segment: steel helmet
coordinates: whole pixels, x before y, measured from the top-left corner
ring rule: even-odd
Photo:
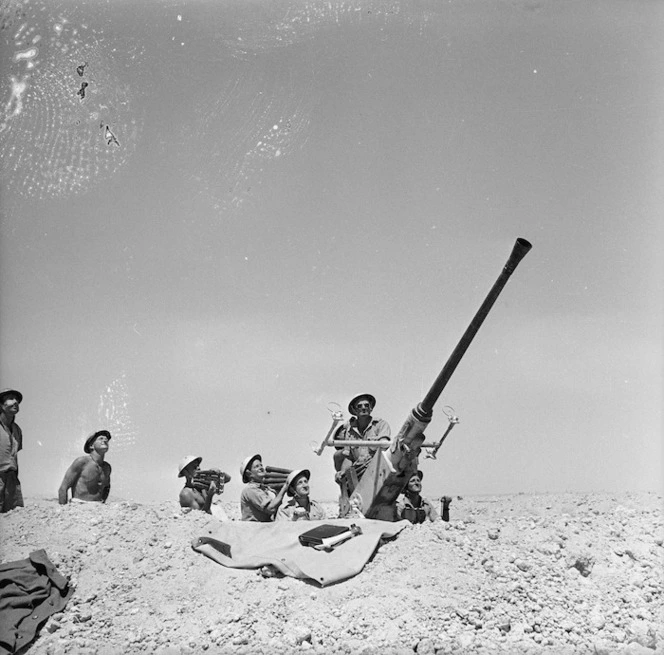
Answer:
[[[376,404],[376,400],[374,396],[370,394],[364,393],[358,395],[351,399],[349,403],[348,408],[349,413],[355,415],[354,407],[355,403],[361,399],[367,399],[371,406],[372,412]]]
[[[240,465],[240,473],[242,482],[247,482],[245,475],[246,471],[250,468],[252,463],[257,459],[262,462],[262,457],[259,453],[244,459]]]
[[[303,475],[309,480],[311,475],[309,470],[305,469],[295,469],[289,473],[286,479],[287,493],[291,496],[295,495],[292,486],[297,479]]]
[[[98,436],[105,436],[109,441],[111,438],[111,433],[107,430],[103,429],[93,432],[86,440],[83,449],[85,453],[91,453],[93,445]]]
[[[11,395],[15,396],[20,404],[23,399],[22,393],[14,389],[7,388],[0,391],[0,402],[4,401],[5,397]]]
[[[202,457],[191,456],[186,456],[180,461],[178,469],[178,477],[183,477],[183,470],[191,464],[194,463],[198,466],[202,462]]]

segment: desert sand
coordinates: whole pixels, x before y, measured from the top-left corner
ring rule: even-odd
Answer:
[[[26,499],[26,507],[0,516],[0,561],[20,560],[42,547],[63,574],[68,575],[76,591],[64,611],[49,618],[28,651],[31,655],[156,653],[162,655],[209,653],[257,654],[262,653],[418,653],[664,653],[663,543],[662,496],[654,493],[571,493],[551,495],[517,495],[454,498],[450,521],[406,527],[394,540],[384,543],[358,576],[325,589],[293,578],[264,578],[256,571],[227,569],[191,549],[192,539],[214,532],[218,520],[201,512],[183,513],[175,500],[154,505],[125,502],[59,506],[55,500]],[[234,503],[222,503],[231,520],[239,515]],[[327,503],[328,513],[333,516],[337,506]]]

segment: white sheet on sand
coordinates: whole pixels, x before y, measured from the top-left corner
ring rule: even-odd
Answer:
[[[284,521],[269,523],[234,521],[226,522],[213,534],[195,539],[192,543],[192,548],[226,567],[251,569],[272,565],[284,574],[292,577],[314,581],[322,587],[345,580],[359,573],[379,546],[381,539],[393,538],[410,523],[404,520],[395,523],[366,519],[333,519],[320,521]],[[362,534],[355,536],[329,552],[322,551],[300,545],[298,535],[322,524],[328,524],[349,526],[353,523],[362,529]]]

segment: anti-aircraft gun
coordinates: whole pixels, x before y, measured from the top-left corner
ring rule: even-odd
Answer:
[[[360,479],[346,480],[350,487],[350,504],[357,507],[366,518],[393,521],[397,520],[395,502],[398,496],[405,488],[410,478],[417,470],[418,457],[425,443],[424,432],[432,418],[434,406],[467,349],[514,270],[532,246],[526,239],[518,238],[502,271],[441,371],[422,401],[412,410],[396,437],[387,443],[353,441],[352,445],[368,445],[378,449]],[[343,447],[350,444],[346,441],[335,441],[331,436],[332,428],[319,448],[314,450],[319,454],[326,447]],[[446,436],[458,420],[448,414],[451,424],[433,451],[433,458]],[[341,419],[333,413],[333,429]],[[351,467],[348,473],[352,476],[354,472]]]

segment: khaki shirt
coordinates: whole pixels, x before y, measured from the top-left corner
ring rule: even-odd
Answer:
[[[378,418],[372,418],[365,430],[362,433],[357,426],[357,418],[353,416],[340,427],[335,434],[335,440],[360,440],[364,441],[368,440],[375,441],[383,439],[390,439],[391,435],[391,430],[389,425],[385,420]],[[353,447],[350,443],[348,447],[343,448],[343,454],[354,463],[364,461],[370,459],[377,449],[365,446],[359,446]]]
[[[245,486],[241,494],[240,502],[241,506],[241,521],[272,522],[274,515],[267,512],[266,507],[277,495],[267,487],[255,482],[249,482]]]
[[[405,494],[401,494],[397,499],[397,514],[400,519],[406,518],[413,523],[422,523],[427,519],[434,521],[438,519],[438,514],[430,501],[424,497],[420,497],[420,502],[414,505]]]
[[[18,463],[17,454],[22,448],[22,432],[20,427],[14,422],[9,431],[0,422],[0,472],[4,472],[10,470],[18,471]]]
[[[308,512],[301,513],[294,511],[298,508],[305,510],[300,506],[295,498],[293,498],[280,506],[277,515],[276,520],[288,520],[292,521],[301,520],[322,520],[326,518],[326,514],[324,508],[316,501],[310,499],[310,507]]]

